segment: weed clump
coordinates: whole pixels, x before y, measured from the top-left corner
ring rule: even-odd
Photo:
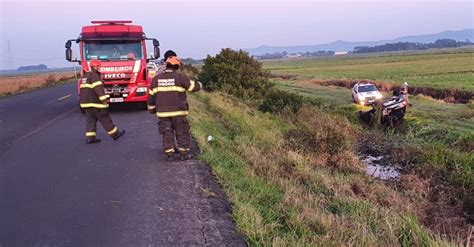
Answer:
[[[295,116],[295,123],[297,127],[286,132],[285,137],[286,145],[293,150],[310,156],[313,164],[340,168],[341,170],[358,171],[359,167],[359,163],[355,153],[355,147],[357,131],[352,127],[347,119],[341,116],[332,116],[315,108],[309,107],[302,107]]]
[[[287,112],[295,114],[303,105],[303,97],[294,93],[292,93],[272,88],[267,93],[262,103],[259,107],[259,110],[263,112],[280,113]]]

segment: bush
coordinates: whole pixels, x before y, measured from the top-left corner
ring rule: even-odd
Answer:
[[[333,116],[323,112],[321,110],[311,107],[303,107],[298,112],[294,121],[297,128],[288,131],[285,135],[285,141],[287,146],[296,152],[300,153],[309,154],[313,157],[311,162],[316,165],[322,165],[339,168],[340,170],[351,171],[356,171],[360,168],[357,157],[354,155],[357,132],[345,117],[339,116]]]
[[[221,52],[214,57],[209,56],[204,60],[204,64],[199,75],[199,79],[208,91],[222,90],[228,93],[244,99],[248,98],[259,99],[263,97],[272,85],[269,81],[269,73],[263,69],[262,64],[248,54],[248,53],[241,50],[237,51],[228,48],[226,49],[222,49]]]
[[[280,113],[287,112],[296,113],[303,105],[303,97],[294,93],[292,93],[272,88],[266,93],[264,100],[258,109],[263,112]]]
[[[184,74],[185,73],[190,79],[195,80],[197,80],[199,73],[199,69],[195,67],[190,63],[186,64],[187,63],[184,63],[181,68]]]

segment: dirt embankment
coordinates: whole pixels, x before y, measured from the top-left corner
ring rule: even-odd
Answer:
[[[409,94],[414,95],[422,95],[431,97],[435,99],[442,100],[448,103],[461,103],[466,104],[470,102],[474,97],[474,92],[467,91],[454,89],[442,89],[426,87],[413,86],[409,86]],[[318,85],[327,86],[336,86],[343,87],[351,89],[358,81],[354,80],[311,80],[310,82]],[[365,81],[372,83],[380,90],[385,92],[389,92],[399,87],[400,86],[390,82],[376,81],[369,81]]]

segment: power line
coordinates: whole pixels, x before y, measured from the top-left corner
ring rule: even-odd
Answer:
[[[34,61],[53,60],[62,59],[62,57],[58,57],[44,58],[23,58],[19,57],[5,56],[7,59],[24,60]]]

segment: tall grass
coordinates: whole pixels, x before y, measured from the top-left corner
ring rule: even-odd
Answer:
[[[190,98],[192,131],[194,136],[203,152],[200,157],[210,165],[227,192],[233,204],[233,216],[239,228],[252,246],[331,246],[352,245],[363,246],[424,245],[428,246],[453,244],[438,236],[430,234],[417,220],[417,203],[424,203],[425,199],[416,193],[408,193],[410,189],[398,191],[394,186],[377,181],[365,175],[356,155],[353,144],[357,141],[358,128],[354,128],[350,122],[342,116],[336,117],[312,107],[304,107],[295,116],[280,116],[260,112],[241,103],[228,95],[216,93],[195,95]],[[208,135],[215,137],[213,141],[207,142]]]
[[[386,137],[388,143],[397,143],[398,147],[392,151],[393,157],[401,163],[406,165],[405,169],[424,180],[429,181],[429,189],[426,193],[426,198],[430,201],[425,207],[424,216],[420,220],[434,231],[455,237],[457,231],[467,229],[468,223],[474,222],[474,186],[473,182],[474,174],[474,109],[471,104],[448,104],[442,101],[423,96],[409,97],[413,107],[409,107],[406,115],[404,124],[398,128],[384,131],[380,129],[376,132]],[[336,87],[316,85],[307,82],[304,78],[313,76],[310,71],[316,71],[314,76],[338,76],[325,74],[328,70],[347,69],[337,73],[352,73],[349,67],[359,68],[361,73],[372,73],[377,76],[370,68],[377,68],[393,78],[401,75],[395,70],[389,70],[390,65],[411,73],[426,73],[426,76],[419,80],[420,84],[428,82],[432,75],[443,73],[447,69],[455,67],[461,68],[472,64],[472,50],[466,53],[393,55],[392,56],[343,58],[301,61],[276,62],[267,64],[273,73],[287,73],[291,70],[297,71],[298,78],[280,79],[274,79],[278,87],[283,90],[300,94],[319,102],[319,107],[329,113],[341,114],[347,117],[354,126],[361,126],[356,118],[358,109],[351,102],[351,90]],[[458,88],[461,81],[452,73],[447,73],[446,81],[439,81],[439,87],[448,88]],[[469,80],[463,85],[472,92],[474,84],[472,73],[468,72]],[[411,63],[414,68],[402,68]],[[441,59],[451,64],[441,64]],[[280,67],[271,67],[276,64],[283,65]],[[433,65],[437,63],[439,67]]]

